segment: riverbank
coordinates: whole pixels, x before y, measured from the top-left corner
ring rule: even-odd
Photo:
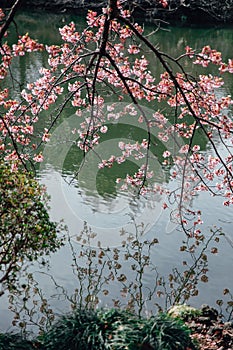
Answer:
[[[136,0],[134,1],[128,1],[127,6],[133,11],[133,15],[137,18],[140,18],[149,22],[167,21],[172,24],[184,24],[188,25],[199,24],[210,24],[214,25],[225,24],[231,24],[233,20],[233,3],[226,0],[219,2],[211,0],[207,1],[199,0],[167,0],[168,5],[165,9],[159,2],[146,0]],[[94,9],[100,12],[102,8],[107,6],[108,0],[99,1],[77,0],[53,0],[49,1],[43,0],[26,0],[21,4],[22,8],[39,9],[56,12],[63,12],[80,13],[80,11],[86,11],[89,9]],[[15,2],[3,0],[1,2],[1,6],[8,7]]]
[[[6,350],[29,349],[35,348],[39,350],[58,350],[65,349],[70,350],[87,348],[91,350],[112,348],[116,349],[161,350],[167,349],[172,350],[178,349],[183,350],[229,350],[233,348],[233,326],[232,322],[223,322],[217,311],[207,305],[203,305],[200,310],[184,305],[176,305],[166,314],[161,312],[156,316],[149,318],[139,317],[125,310],[115,309],[92,310],[83,308],[79,308],[71,313],[65,315],[61,315],[49,328],[33,339],[28,339],[19,334],[8,333],[4,334],[0,334],[0,348]]]
[[[191,338],[197,340],[199,344],[201,350],[208,350],[206,349],[215,350],[229,350],[233,349],[233,321],[224,322],[222,318],[219,314],[216,309],[212,308],[207,305],[203,305],[200,310],[200,315],[192,317],[187,317],[186,324],[191,331]]]

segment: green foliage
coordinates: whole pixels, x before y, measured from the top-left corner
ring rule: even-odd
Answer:
[[[7,334],[0,334],[0,349],[9,350],[32,350],[34,347],[32,342],[26,339],[18,334],[9,333]]]
[[[62,316],[53,326],[50,330],[41,337],[41,341],[45,349],[52,350],[65,349],[63,350],[99,349],[99,350],[104,349],[103,341],[102,336],[101,322],[98,318],[97,313],[91,310],[83,309],[77,310],[79,311],[66,316]]]
[[[147,331],[146,330],[147,335],[144,341],[147,343],[149,343],[152,349],[161,350],[180,350],[189,348],[190,349],[195,349],[196,347],[192,342],[190,338],[190,331],[186,325],[185,325],[181,319],[176,319],[171,317],[167,314],[158,314],[158,316],[150,319],[146,325]]]
[[[166,350],[185,349],[189,346],[189,349],[196,349],[190,337],[190,331],[181,320],[172,318],[168,315],[160,314],[149,319],[140,318],[135,315],[123,310],[115,309],[94,311],[85,309],[79,309],[71,314],[63,316],[55,323],[49,331],[39,338],[45,350],[98,350],[122,350],[147,349]]]
[[[143,339],[143,329],[145,320],[137,317],[136,315],[124,310],[116,309],[105,310],[107,311],[102,310],[97,314],[103,323],[105,332],[104,339],[105,337],[105,345],[104,349],[112,349],[116,350],[125,349],[134,349],[139,347]]]
[[[57,236],[57,225],[50,221],[49,215],[47,209],[47,198],[43,188],[30,174],[20,171],[12,171],[9,165],[0,162],[0,283],[7,282],[14,280],[16,274],[26,259],[30,261],[35,260],[40,256],[51,252],[55,252],[62,242]]]

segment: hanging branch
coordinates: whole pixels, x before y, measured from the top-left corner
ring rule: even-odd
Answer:
[[[13,23],[14,19],[14,18],[17,11],[23,1],[24,0],[16,0],[11,9],[7,17],[6,18],[4,23],[0,29],[0,43],[1,41],[9,27],[12,21]]]

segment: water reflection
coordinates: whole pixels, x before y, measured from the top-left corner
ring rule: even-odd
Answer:
[[[109,196],[102,197],[97,191],[86,191],[86,182],[84,187],[80,187],[73,178],[73,176],[63,175],[52,167],[48,165],[45,171],[41,172],[40,177],[40,182],[46,185],[48,192],[51,196],[51,216],[53,220],[58,221],[63,218],[68,227],[70,235],[74,240],[78,236],[83,227],[83,223],[86,221],[97,235],[92,242],[94,247],[100,242],[101,246],[105,247],[120,246],[122,239],[120,234],[121,230],[134,231],[135,222],[139,223],[143,222],[149,231],[152,226],[153,222],[162,215],[161,198],[159,194],[149,194],[144,198],[139,198],[132,193],[121,191],[117,192],[117,196],[113,198]]]
[[[93,247],[92,242],[96,235],[85,225],[79,235],[77,243],[72,240],[57,253],[53,255],[51,262],[51,268],[47,270],[35,264],[29,271],[29,275],[21,278],[15,289],[9,293],[11,310],[15,315],[14,323],[27,331],[31,330],[46,329],[53,320],[56,315],[81,305],[87,308],[106,307],[119,307],[132,310],[139,314],[149,316],[156,313],[159,308],[166,309],[171,305],[178,302],[188,302],[191,296],[191,304],[197,307],[202,303],[206,303],[206,296],[208,292],[208,303],[214,306],[216,294],[220,291],[216,288],[216,275],[207,274],[208,265],[206,260],[198,257],[209,252],[202,246],[191,254],[187,252],[181,253],[178,248],[183,239],[177,233],[171,236],[167,241],[160,231],[160,225],[148,235],[144,235],[145,227],[142,225],[135,227],[133,233],[123,232],[121,236],[122,242],[120,247],[111,248]],[[212,236],[213,240],[220,237],[221,232],[217,230],[205,236],[207,240]],[[224,278],[217,275],[224,284],[224,288],[229,288],[229,275]],[[218,274],[224,266],[224,262],[221,262],[214,271]],[[228,247],[219,243],[218,248],[228,252]],[[199,278],[203,278],[203,284],[197,283]],[[225,295],[222,299],[228,300],[229,296]],[[209,262],[216,264],[216,258]],[[209,283],[204,282],[209,278]],[[199,296],[195,300],[194,296]]]

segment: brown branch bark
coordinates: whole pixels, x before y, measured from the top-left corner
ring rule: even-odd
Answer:
[[[20,5],[22,4],[23,0],[16,0],[11,9],[5,21],[0,30],[0,43],[10,25],[14,19],[14,17]]]

